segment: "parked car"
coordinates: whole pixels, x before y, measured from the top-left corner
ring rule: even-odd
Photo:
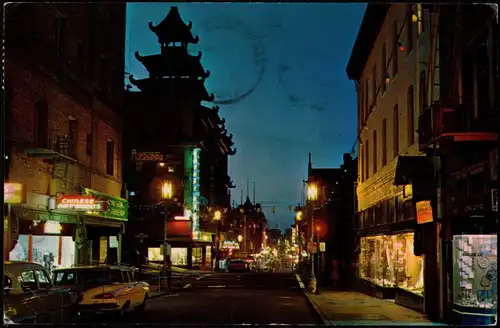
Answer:
[[[69,289],[54,287],[47,270],[39,264],[27,262],[11,262],[9,261],[4,263],[4,296],[5,302],[4,323],[14,322],[15,323],[44,323],[63,324],[70,323],[77,314],[77,299],[76,294]]]
[[[228,266],[228,271],[233,272],[237,272],[248,271],[250,270],[248,264],[242,259],[231,259]]]
[[[135,274],[137,269],[130,267],[115,265],[99,265],[95,266],[82,266],[78,267],[54,270],[54,284],[58,286],[70,288],[78,294],[79,301],[78,308],[82,314],[98,312],[116,312],[122,315],[126,312],[133,310],[143,311],[146,307],[150,292],[148,283],[141,281],[136,281]]]

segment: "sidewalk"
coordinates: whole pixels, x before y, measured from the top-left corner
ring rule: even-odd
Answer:
[[[425,315],[420,313],[395,304],[394,301],[375,298],[359,292],[349,291],[322,290],[320,295],[315,295],[305,291],[305,294],[324,322],[324,324],[331,325],[346,325],[409,326],[446,326],[445,324],[432,322],[427,319]]]

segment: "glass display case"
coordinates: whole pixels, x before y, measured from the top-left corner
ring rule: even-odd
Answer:
[[[424,262],[422,256],[415,256],[413,252],[414,233],[403,233],[389,236],[385,235],[365,237],[360,238],[359,269],[359,277],[381,287],[397,287],[418,295],[423,297],[424,285]]]
[[[414,239],[414,233],[406,233],[394,235],[395,271],[395,285],[400,288],[418,295],[423,296],[424,288],[424,261],[423,256],[415,256],[413,251]]]
[[[483,309],[497,309],[497,235],[453,235],[453,303],[461,307]]]

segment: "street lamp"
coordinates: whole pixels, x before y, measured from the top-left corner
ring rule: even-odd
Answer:
[[[173,185],[171,181],[163,181],[161,188],[161,194],[164,201],[164,242],[163,249],[164,267],[166,272],[167,282],[167,290],[170,290],[171,284],[171,268],[170,253],[168,249],[168,218],[169,214],[168,209],[169,205],[174,193]]]
[[[318,274],[320,274],[320,254],[319,250],[320,240],[320,233],[321,229],[320,225],[317,225],[316,227],[317,241],[317,256],[316,258],[317,262]],[[316,283],[316,287],[315,294],[319,296],[320,292],[319,288],[320,286],[320,282],[319,284],[320,279],[317,279]]]
[[[221,219],[222,215],[221,211],[217,210],[214,213],[214,221],[216,221],[216,254],[219,254],[220,246],[220,233],[219,226]],[[218,269],[218,264],[217,260],[218,258],[216,255],[216,262],[214,268]]]
[[[312,246],[314,242],[314,205],[318,198],[318,188],[315,183],[310,183],[307,187],[307,199],[312,206],[311,215],[311,235],[310,237],[311,249],[312,251]],[[312,292],[316,292],[317,283],[315,274],[314,261],[314,254],[311,254],[311,271],[310,275],[309,286]]]
[[[243,251],[246,257],[247,253],[247,228],[246,215],[245,211],[243,207],[240,208],[240,213],[243,214],[244,218],[244,227],[243,244]]]
[[[243,236],[242,235],[238,235],[237,238],[238,242],[240,242],[241,243],[243,239]]]

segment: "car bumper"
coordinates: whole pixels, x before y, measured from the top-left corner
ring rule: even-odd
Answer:
[[[78,309],[81,314],[85,314],[91,312],[112,311],[120,310],[120,305],[116,303],[102,303],[98,304],[79,304]]]

